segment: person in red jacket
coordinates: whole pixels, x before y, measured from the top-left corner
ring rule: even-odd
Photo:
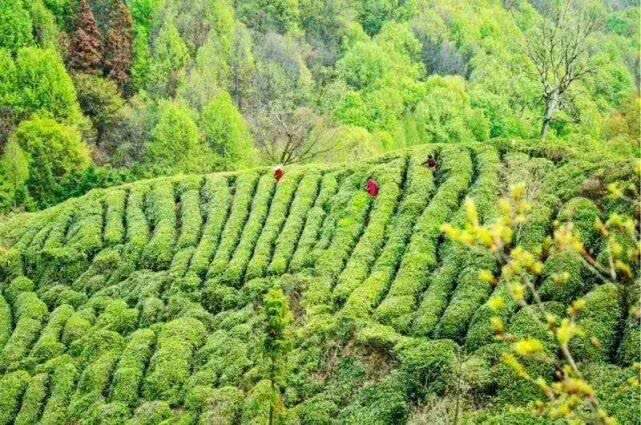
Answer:
[[[274,170],[274,177],[278,183],[282,178],[283,178],[285,173],[283,167],[281,166],[277,166]]]
[[[377,181],[373,179],[368,179],[367,183],[365,188],[369,195],[374,198],[378,196],[380,189],[380,187]]]
[[[429,155],[427,159],[423,164],[433,172],[437,172],[439,164],[438,163],[436,159],[433,155]]]

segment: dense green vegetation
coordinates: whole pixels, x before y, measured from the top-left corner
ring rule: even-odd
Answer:
[[[497,200],[513,179],[534,182],[527,194],[535,209],[517,236],[521,244],[538,244],[560,222],[572,220],[598,256],[600,247],[590,222],[619,207],[601,196],[602,188],[615,179],[636,179],[629,160],[591,157],[549,144],[429,144],[344,166],[287,166],[284,179],[276,183],[270,169],[259,168],[243,172],[156,178],[92,192],[37,213],[19,214],[0,226],[0,423],[69,423],[366,424],[433,423],[448,416],[454,402],[461,406],[459,421],[470,423],[549,423],[534,416],[528,404],[542,395],[499,361],[504,342],[494,342],[487,310],[491,294],[506,290],[479,282],[479,270],[494,267],[492,258],[469,252],[440,236],[442,223],[462,224],[465,218],[464,198],[475,200],[482,222],[492,222]],[[538,283],[548,309],[563,311],[563,304],[583,296],[589,306],[579,321],[600,343],[594,346],[587,337],[575,341],[577,358],[593,383],[604,408],[622,423],[639,423],[639,392],[626,383],[638,373],[632,364],[641,360],[639,320],[632,306],[638,302],[638,281],[629,288],[588,278],[582,263],[550,252]],[[548,337],[516,303],[503,311],[505,323],[515,335]],[[380,195],[371,198],[362,186],[370,177],[380,182]],[[566,285],[552,285],[551,278],[558,268],[571,274]],[[554,362],[537,365],[542,376],[554,376]],[[439,162],[437,171],[424,164],[429,154]]]
[[[424,143],[468,143],[496,138],[527,139],[545,138],[595,149],[630,151],[639,132],[639,6],[628,0],[487,0],[463,3],[456,0],[288,0],[1,0],[0,11],[0,211],[41,209],[90,190],[147,177],[185,173],[235,170],[257,165],[366,159],[375,154]],[[44,150],[44,137],[54,142]]]
[[[484,424],[641,423],[641,277],[640,214],[641,6],[629,0],[0,0],[0,424],[355,424]]]

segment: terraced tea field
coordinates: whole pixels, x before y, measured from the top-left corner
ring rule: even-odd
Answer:
[[[586,177],[599,166],[567,158],[474,145],[431,145],[387,155],[369,162],[332,167],[292,166],[278,183],[268,168],[236,173],[154,179],[94,192],[33,215],[20,215],[1,226],[0,323],[0,424],[126,423],[137,424],[233,424],[302,423],[398,424],[407,422],[412,410],[429,394],[447,394],[463,363],[468,374],[468,391],[488,413],[474,421],[493,423],[540,423],[522,413],[501,411],[507,404],[524,405],[536,392],[502,365],[499,358],[501,344],[494,342],[487,302],[492,294],[506,293],[506,287],[479,283],[479,270],[497,268],[492,257],[474,254],[444,239],[440,229],[444,223],[463,224],[465,197],[475,199],[483,223],[494,219],[498,197],[513,183],[525,181],[534,211],[517,235],[520,245],[540,246],[557,221],[596,218],[602,212],[582,194]],[[616,391],[633,372],[629,366],[639,359],[639,323],[627,313],[639,295],[591,278],[576,259],[550,254],[539,284],[549,308],[563,310],[569,301],[584,295],[593,302],[580,321],[599,337],[599,347],[585,343],[576,349],[606,406],[623,423],[639,423],[638,393]],[[283,288],[293,318],[277,384],[263,344],[266,339],[264,294],[273,287]],[[513,302],[502,313],[515,335],[534,331],[526,313]],[[552,275],[560,269],[573,272],[563,288],[553,285]],[[371,197],[363,188],[369,178],[381,185],[378,197]],[[275,413],[270,409],[274,385],[281,389]],[[553,376],[555,366],[542,363],[540,374]],[[424,165],[429,154],[438,160],[436,170]],[[589,244],[597,230],[588,225],[584,229]]]

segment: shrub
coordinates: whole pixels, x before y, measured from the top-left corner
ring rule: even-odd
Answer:
[[[237,419],[239,415],[243,400],[243,392],[236,387],[228,386],[223,387],[214,389],[202,403],[200,419],[200,424],[213,423],[224,425],[232,425]]]
[[[332,285],[344,266],[364,229],[369,212],[371,208],[372,200],[361,187],[367,176],[364,170],[360,170],[347,178],[339,190],[333,203],[328,219],[333,221],[332,225],[328,228],[326,236],[321,233],[321,238],[317,243],[309,258],[316,259],[315,270],[322,278],[312,282],[308,292],[305,296],[307,301],[315,298],[314,304],[322,304],[329,305]]]
[[[435,333],[438,337],[462,339],[466,332],[475,312],[487,299],[492,291],[491,286],[482,284],[478,277],[480,270],[492,270],[496,268],[495,261],[490,254],[472,254],[466,256],[463,264],[463,268],[457,279],[457,285],[451,296],[450,302],[439,322]],[[497,197],[499,192],[499,175],[501,163],[496,151],[482,146],[475,151],[478,170],[478,175],[468,197],[473,200],[478,209],[478,213],[481,221],[487,223],[495,217]]]
[[[48,395],[48,391],[49,375],[46,373],[40,373],[31,377],[31,378],[23,396],[20,409],[15,417],[15,425],[28,425],[37,423]]]
[[[195,349],[202,344],[205,334],[205,326],[197,320],[189,318],[175,320],[166,324],[162,328],[158,337],[157,349],[151,359],[149,373],[145,378],[144,385],[144,395],[147,400],[165,400],[171,405],[180,404],[184,396],[184,385],[189,377],[191,372],[190,366]]]
[[[401,377],[396,374],[390,374],[379,382],[363,388],[356,395],[354,401],[343,410],[339,419],[341,423],[350,424],[375,424],[380,425],[394,423],[401,423],[405,422],[409,411],[409,407],[405,397],[405,387]]]
[[[148,201],[149,209],[152,213],[151,222],[154,230],[150,240],[143,250],[141,261],[141,266],[155,270],[167,269],[171,263],[174,253],[174,245],[176,241],[176,221],[175,206],[173,186],[169,180],[164,179],[157,182],[149,195]]]
[[[172,416],[172,411],[168,403],[164,401],[150,401],[142,403],[139,407],[137,407],[132,418],[127,423],[127,425],[151,425],[158,424]]]
[[[125,237],[125,211],[127,203],[127,192],[124,190],[117,189],[106,191],[104,195],[104,202],[106,206],[104,229],[104,241],[106,245],[115,245],[123,242]]]
[[[215,314],[227,310],[235,308],[239,303],[240,297],[237,289],[233,287],[222,285],[218,280],[214,279],[207,282],[207,283],[202,293],[203,304],[210,312]]]
[[[436,337],[462,340],[467,330],[467,327],[472,317],[476,311],[488,297],[492,291],[491,285],[481,282],[479,278],[479,271],[482,269],[491,269],[494,264],[491,258],[484,257],[486,268],[481,264],[477,267],[469,267],[460,272],[457,279],[458,283],[455,289],[449,304],[445,310],[434,332]]]
[[[617,358],[619,364],[623,366],[629,366],[637,362],[641,362],[641,324],[639,321],[638,313],[641,308],[641,282],[637,281],[627,289],[626,299],[630,305],[624,328],[622,339],[618,349]]]
[[[180,234],[177,243],[177,249],[196,246],[200,233],[203,219],[200,207],[200,193],[198,189],[190,189],[183,191],[180,195],[180,215],[179,219],[180,227]]]
[[[110,330],[94,327],[86,336],[75,341],[69,346],[69,353],[73,353],[76,358],[78,364],[83,367],[87,367],[90,364],[95,363],[100,364],[99,360],[103,357],[106,357],[101,361],[106,362],[109,355],[120,352],[124,344],[124,338],[116,332]]]
[[[13,319],[10,304],[5,300],[7,299],[0,294],[0,347],[4,347],[5,344],[10,337],[12,333],[13,329]]]
[[[61,340],[61,336],[66,322],[74,312],[73,308],[68,305],[62,305],[54,310],[51,314],[47,323],[42,331],[39,338],[31,351],[30,356],[35,363],[41,363],[64,353],[65,347]]]
[[[199,242],[189,265],[189,272],[196,274],[199,278],[203,278],[216,249],[218,243],[230,209],[231,199],[231,195],[227,180],[220,176],[216,175],[210,175],[205,177],[204,185],[202,189],[206,214],[206,219]]]
[[[327,214],[329,207],[329,203],[338,190],[339,184],[336,173],[328,173],[322,176],[318,195],[314,202],[313,207],[307,212],[302,232],[298,240],[289,265],[289,270],[293,272],[299,271],[310,264],[310,253],[316,241]]]
[[[92,323],[94,319],[93,314],[90,310],[81,310],[73,313],[66,321],[62,334],[62,340],[63,344],[68,345],[74,341],[84,336],[92,326]]]
[[[597,362],[608,362],[615,352],[619,325],[623,318],[622,303],[622,289],[611,283],[598,286],[583,297],[587,304],[587,309],[579,315],[578,324],[587,331],[589,336],[576,338],[571,345],[572,352],[578,360]],[[598,342],[598,346],[592,343],[590,338],[595,338]]]
[[[40,333],[43,323],[46,319],[48,312],[46,305],[40,300],[34,292],[24,292],[17,296],[14,309],[17,322],[13,332],[4,347],[0,356],[0,368],[4,370],[14,370],[18,368]]]
[[[190,382],[196,385],[236,385],[253,363],[250,358],[252,347],[238,338],[223,330],[219,330],[212,333],[208,338],[206,343],[196,352],[194,372]]]
[[[253,254],[255,247],[268,215],[269,210],[275,191],[275,181],[272,175],[266,173],[259,180],[250,210],[248,218],[242,231],[241,236],[232,257],[220,278],[223,283],[235,286],[239,286],[244,276],[247,265]]]
[[[96,320],[95,326],[111,330],[122,334],[126,334],[134,330],[138,323],[138,310],[134,308],[129,308],[126,302],[122,300],[114,300],[107,305],[103,313]]]
[[[295,192],[293,201],[290,206],[289,214],[274,244],[273,253],[267,272],[272,275],[280,275],[286,272],[297,244],[305,226],[307,216],[315,201],[319,194],[319,187],[321,183],[321,176],[314,170],[307,170],[303,176]]]
[[[459,148],[445,149],[441,154],[442,166],[441,172],[445,175],[443,182],[417,220],[411,232],[411,237],[399,259],[400,263],[398,270],[393,282],[388,282],[389,290],[387,296],[378,307],[376,316],[385,323],[393,324],[398,329],[407,328],[411,318],[410,314],[415,308],[415,302],[425,284],[425,280],[429,274],[424,272],[437,267],[437,250],[441,226],[452,213],[462,195],[469,184],[471,178],[472,164],[466,151]],[[457,173],[452,172],[456,167]]]
[[[641,413],[636,409],[631,409],[630,406],[638,406],[641,402],[641,397],[638,390],[634,386],[630,385],[630,380],[635,379],[638,375],[634,368],[621,368],[615,365],[598,362],[586,365],[585,370],[586,379],[593,385],[602,408],[617,420],[620,424],[637,423],[641,420]]]
[[[34,284],[32,280],[25,276],[18,276],[9,283],[4,289],[4,295],[8,302],[15,305],[17,301],[18,297],[21,293],[30,292],[34,291]]]
[[[245,398],[242,405],[241,422],[254,424],[265,423],[269,423],[270,413],[270,407],[276,397],[273,393],[271,381],[265,379],[258,382],[249,392]],[[278,423],[283,421],[285,413],[285,407],[281,402],[275,406],[273,413],[273,420]]]
[[[371,177],[377,180],[381,188],[381,192],[368,213],[367,225],[363,230],[346,263],[338,278],[332,294],[333,298],[340,302],[344,302],[354,289],[358,287],[367,276],[372,266],[376,260],[386,240],[385,233],[397,210],[402,194],[403,180],[408,172],[408,160],[398,160],[387,163],[386,167],[375,171]]]
[[[67,304],[75,308],[79,307],[87,301],[87,296],[83,293],[74,290],[64,285],[54,285],[41,292],[40,290],[40,298],[46,303],[50,310],[54,309],[65,304]]]
[[[103,397],[109,387],[113,370],[118,358],[118,351],[109,351],[102,354],[94,361],[86,366],[80,376],[78,385],[69,405],[69,418],[73,420],[80,420],[86,412],[90,410],[91,406]]]
[[[420,401],[430,392],[440,395],[451,385],[457,371],[458,355],[459,347],[450,340],[440,340],[426,341],[418,339],[404,339],[395,346],[394,350],[400,362],[400,368],[402,379],[406,386],[407,393],[416,401]]]
[[[399,334],[395,331],[393,327],[379,324],[372,324],[358,331],[356,335],[356,339],[358,343],[369,347],[375,349],[390,350],[398,343],[401,338]]]
[[[64,423],[67,419],[67,408],[76,384],[78,372],[70,357],[65,355],[51,360],[44,365],[43,369],[49,371],[51,375],[51,380],[49,396],[45,405],[42,415],[40,423],[47,425],[54,425]]]
[[[393,296],[410,296],[404,301],[410,301],[412,307],[424,283],[425,271],[436,265],[435,248],[441,225],[455,206],[469,183],[471,176],[471,162],[465,149],[451,148],[442,153],[444,171],[451,170],[456,165],[461,166],[460,173],[451,174],[438,189],[431,201],[418,219],[415,226],[411,231],[411,237],[401,258],[399,249],[403,244],[399,241],[399,247],[389,246],[390,252],[381,255],[370,276],[358,289],[353,292],[347,302],[343,311],[348,317],[365,317],[379,303],[383,301],[386,291],[391,290]],[[384,323],[393,324],[396,317],[401,316],[410,309],[409,304],[400,309],[391,309],[395,301],[388,301],[378,315]],[[397,254],[390,263],[391,252]],[[391,316],[383,317],[384,312]],[[394,276],[399,261],[398,270]],[[407,318],[403,323],[407,324]]]
[[[600,212],[596,205],[591,201],[585,198],[577,197],[568,201],[561,209],[558,214],[557,220],[561,223],[573,223],[574,229],[586,248],[594,252],[600,248],[597,243],[599,237],[596,225],[598,219],[600,219]]]
[[[88,194],[85,198],[85,203],[81,211],[77,214],[72,223],[67,230],[66,241],[66,248],[91,257],[102,248],[103,230],[103,203],[100,194],[95,192]]]
[[[4,425],[12,423],[12,420],[18,411],[22,396],[29,382],[30,376],[27,372],[22,370],[6,374],[0,380],[0,424]]]
[[[49,118],[34,118],[22,122],[11,137],[11,141],[18,144],[27,156],[29,165],[29,176],[27,183],[29,193],[40,207],[50,206],[54,199],[52,195],[56,193],[64,178],[71,174],[85,170],[90,165],[91,160],[88,148],[82,141],[80,135],[76,129],[59,123]]]
[[[447,306],[448,301],[448,296],[454,287],[456,278],[459,270],[461,259],[448,257],[438,269],[429,277],[427,289],[415,314],[415,318],[412,324],[413,334],[419,336],[429,336],[434,332],[441,316]]]
[[[252,202],[258,182],[258,175],[252,173],[248,173],[238,177],[235,183],[235,191],[229,214],[223,230],[217,250],[208,270],[207,276],[211,277],[222,273],[230,260],[241,236],[246,220],[249,215]]]
[[[174,283],[169,291],[175,291],[178,287],[191,292],[191,290],[200,286],[200,280],[196,277],[192,280],[193,275],[184,279],[183,276],[187,273],[191,259],[195,251],[195,247],[186,247],[176,252],[169,267],[169,275]],[[193,282],[193,287],[191,286]]]
[[[128,196],[126,204],[125,220],[126,224],[126,237],[127,243],[132,250],[137,251],[141,251],[150,239],[150,231],[144,211],[144,201],[147,194],[147,188],[141,185],[137,185],[130,188],[128,192]]]
[[[272,258],[274,246],[279,235],[282,232],[284,224],[292,212],[290,210],[294,199],[294,195],[300,187],[302,174],[290,171],[285,179],[278,184],[270,204],[269,211],[260,235],[257,239],[251,259],[247,265],[247,269],[245,275],[245,281],[254,278],[264,276]]]

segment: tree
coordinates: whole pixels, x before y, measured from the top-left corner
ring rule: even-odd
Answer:
[[[129,10],[122,0],[117,0],[116,4],[111,13],[105,45],[105,75],[116,82],[120,88],[124,92],[131,78],[131,68],[133,59],[132,46],[132,18]]]
[[[179,82],[185,75],[187,66],[191,59],[188,48],[184,41],[181,37],[171,17],[168,17],[161,28],[157,38],[154,40],[152,57],[151,72],[148,83],[148,88],[158,96],[174,97]]]
[[[150,168],[162,174],[166,173],[187,172],[199,172],[210,170],[218,165],[218,161],[204,144],[200,136],[198,128],[193,118],[193,113],[186,107],[176,102],[166,101],[159,106],[159,119],[152,132],[152,138],[148,148],[146,160]]]
[[[265,158],[271,163],[284,165],[309,161],[328,153],[336,147],[322,144],[323,140],[320,136],[327,130],[327,120],[311,108],[302,106],[291,111],[287,110],[272,110],[259,117],[259,121],[254,129],[256,133],[258,146]]]
[[[594,65],[590,63],[590,48],[589,39],[599,28],[600,23],[595,11],[588,9],[575,0],[558,0],[544,7],[542,19],[536,28],[527,37],[526,53],[534,65],[537,72],[541,90],[541,97],[544,105],[541,129],[541,137],[545,138],[557,114],[567,104],[569,91],[572,86],[594,71]]]
[[[44,114],[60,120],[76,123],[80,122],[82,118],[77,101],[76,93],[73,83],[57,53],[51,50],[28,47],[19,50],[15,61],[16,73],[16,93],[13,106],[20,118],[27,118],[34,114]]]
[[[33,23],[33,32],[38,46],[55,50],[59,49],[59,45],[60,31],[56,23],[55,16],[44,4],[42,0],[33,0],[31,3],[31,8],[30,10]]]
[[[0,47],[11,51],[15,51],[22,47],[33,45],[32,26],[32,22],[29,13],[24,6],[23,0],[5,0],[0,2]]]
[[[25,153],[28,163],[28,176],[27,185],[29,193],[40,207],[48,206],[55,199],[54,195],[65,178],[75,173],[81,172],[87,169],[91,163],[90,153],[86,145],[82,141],[79,133],[76,129],[61,124],[50,118],[35,118],[21,123],[11,137],[8,145],[15,144]]]
[[[100,74],[103,57],[103,52],[101,39],[101,35],[92,11],[88,4],[87,0],[80,0],[79,9],[76,25],[76,29],[72,36],[69,50],[70,62],[69,64],[71,68],[77,71],[90,74]]]
[[[115,82],[97,76],[86,74],[77,74],[74,78],[79,103],[84,114],[90,118],[96,130],[96,145],[101,146],[105,133],[123,119],[122,113],[125,103],[121,96],[117,86]]]
[[[249,167],[255,164],[255,153],[251,136],[244,118],[234,105],[230,96],[227,92],[222,92],[203,110],[201,127],[205,135],[207,143],[211,149],[221,157],[225,165],[225,169],[236,169]]]
[[[423,142],[438,143],[480,141],[487,140],[489,133],[489,123],[480,110],[473,109],[470,103],[470,97],[466,90],[465,80],[457,76],[440,77],[436,75],[429,78],[426,84],[426,96],[418,103],[414,116],[417,122],[420,136]]]
[[[298,29],[300,17],[299,4],[299,0],[249,0],[251,1],[236,2],[236,6],[237,12],[242,21],[248,24],[253,29],[263,33],[271,31],[281,33],[291,32]]]
[[[230,92],[236,104],[241,110],[245,107],[247,98],[251,95],[251,80],[254,73],[256,65],[252,50],[252,41],[250,33],[242,23],[238,23],[235,30],[230,61],[230,71],[231,75]]]
[[[258,147],[266,158],[271,161],[285,164],[310,159],[309,137],[313,129],[322,122],[320,115],[311,108],[313,80],[303,58],[304,46],[292,38],[270,33],[265,36],[256,52],[258,60],[254,77],[252,96],[246,110],[247,116]]]
[[[0,170],[9,186],[10,192],[10,196],[13,200],[13,207],[17,206],[18,195],[23,189],[29,177],[29,164],[26,154],[16,142],[11,142],[5,147],[4,152],[0,160]]]

